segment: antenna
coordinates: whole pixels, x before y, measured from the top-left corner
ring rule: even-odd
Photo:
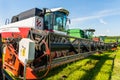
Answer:
[[[5,25],[9,24],[10,22],[8,18],[5,20]]]

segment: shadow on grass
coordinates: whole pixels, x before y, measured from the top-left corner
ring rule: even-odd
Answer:
[[[45,78],[42,79],[42,80],[46,79],[45,80],[50,77],[54,76],[64,69],[66,66],[67,68],[67,64],[64,64],[64,65],[57,67],[51,69]],[[45,71],[38,72],[37,75],[38,76],[42,76],[46,73],[46,69]]]
[[[57,67],[50,70],[50,71],[46,77],[43,79],[46,79],[50,77],[54,76],[60,72],[63,71],[64,68],[68,67],[68,65],[72,65],[76,62],[78,61],[74,61],[75,62],[71,62]],[[79,66],[78,66],[74,69],[73,70],[70,66],[69,68],[70,70],[69,74],[65,75],[67,74],[64,74],[62,75],[67,77],[75,71],[82,67],[80,64]],[[90,62],[88,61],[85,63],[85,65]],[[87,59],[91,56],[85,58],[83,59]],[[79,61],[81,60],[77,60]],[[62,77],[62,76],[61,75],[61,77]]]
[[[96,66],[88,70],[82,69],[82,70],[86,72],[87,73],[83,75],[80,79],[81,80],[94,80],[95,79],[95,75],[96,77],[100,71],[100,70],[107,59],[108,60],[112,60],[113,61],[111,69],[111,72],[107,73],[109,74],[109,80],[111,79],[112,71],[113,71],[114,61],[115,55],[114,57],[110,57],[108,56],[112,54],[105,54],[100,56],[96,55],[92,55],[84,59],[91,59],[85,63],[84,66],[92,62],[90,61],[93,60],[98,60],[98,62],[94,65]],[[73,65],[71,64],[75,62],[70,62],[72,63],[65,64],[61,66],[54,68],[51,70],[50,71],[46,77],[44,78],[45,80],[50,77],[54,76],[60,72],[64,70],[63,69],[67,67],[69,65]],[[64,73],[63,76],[68,77],[70,76],[68,75],[70,75],[75,71],[81,69],[81,67],[82,66],[78,66],[74,69],[71,69],[70,73],[66,75]],[[111,66],[110,64],[109,66]]]
[[[112,60],[115,59],[108,56],[111,54],[106,54],[102,56],[98,56],[92,55],[94,56],[88,57],[94,60],[100,60],[95,64],[95,68],[94,66],[93,68],[89,70],[84,70],[84,69],[82,70],[86,72],[87,73],[83,75],[80,79],[81,80],[94,80],[95,78],[95,76],[97,76],[101,68],[107,59],[108,60]],[[109,75],[110,77],[111,75],[111,71]],[[109,77],[109,79],[110,79],[110,78]]]
[[[67,64],[65,64],[54,68],[50,70],[50,71],[46,77],[44,79],[48,78],[52,76],[54,76],[60,72],[69,65],[72,65],[73,62]]]
[[[114,61],[116,57],[116,55],[115,55],[112,63],[111,74],[110,72],[109,80],[111,80],[113,70],[114,66]]]

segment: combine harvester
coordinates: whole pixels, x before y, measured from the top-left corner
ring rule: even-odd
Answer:
[[[0,27],[0,64],[1,72],[0,70],[1,79],[6,80],[13,80],[20,79],[28,80],[32,79],[33,80],[37,79],[38,80],[46,76],[50,69],[51,68],[65,64],[71,62],[81,59],[93,54],[98,51],[102,51],[109,50],[111,49],[113,44],[109,43],[105,43],[98,41],[97,42],[89,39],[86,39],[74,37],[68,35],[67,32],[66,23],[70,20],[66,17],[70,14],[69,13],[66,9],[61,8],[49,9],[44,8],[43,10],[36,8],[29,10],[12,17],[11,23]],[[45,74],[42,76],[38,76],[37,73],[44,70],[45,70]]]

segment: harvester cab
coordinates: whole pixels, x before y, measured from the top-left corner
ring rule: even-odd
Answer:
[[[95,29],[86,29],[84,30],[85,32],[85,37],[88,39],[92,39],[95,31]]]
[[[66,31],[66,27],[67,17],[69,13],[68,11],[62,8],[54,8],[56,9],[51,9],[51,11],[47,11],[47,13],[45,15],[45,25],[46,25],[48,30],[61,31],[63,32]],[[52,21],[51,22],[51,20],[52,20]]]
[[[51,9],[43,8],[43,10],[37,8],[33,8],[33,9],[28,10],[17,15],[12,17],[11,23],[12,23],[17,26],[27,26],[37,29],[46,30],[56,32],[61,32],[61,33],[66,31],[66,26],[67,20],[68,18],[66,17],[70,14],[69,13],[66,9],[62,8],[55,8]]]

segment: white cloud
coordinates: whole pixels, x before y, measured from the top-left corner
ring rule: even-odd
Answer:
[[[107,29],[102,31],[98,30],[96,31],[94,35],[97,36],[101,36],[112,35],[112,31],[111,33],[110,29]]]
[[[120,9],[113,9],[109,10],[103,10],[96,13],[95,14],[95,15],[88,16],[77,18],[71,20],[74,22],[82,22],[88,20],[97,19],[102,18],[107,16],[120,15]]]
[[[108,29],[107,28],[106,33],[110,33],[110,30]]]
[[[94,16],[89,16],[78,18],[72,19],[72,21],[83,21],[93,19],[99,18],[101,16],[96,16],[98,15]]]
[[[105,24],[106,24],[108,23],[103,20],[103,19],[99,19],[100,23]]]
[[[105,16],[109,16],[116,15],[120,15],[120,9],[111,9],[107,10],[103,10],[99,12],[98,11],[98,15]]]

